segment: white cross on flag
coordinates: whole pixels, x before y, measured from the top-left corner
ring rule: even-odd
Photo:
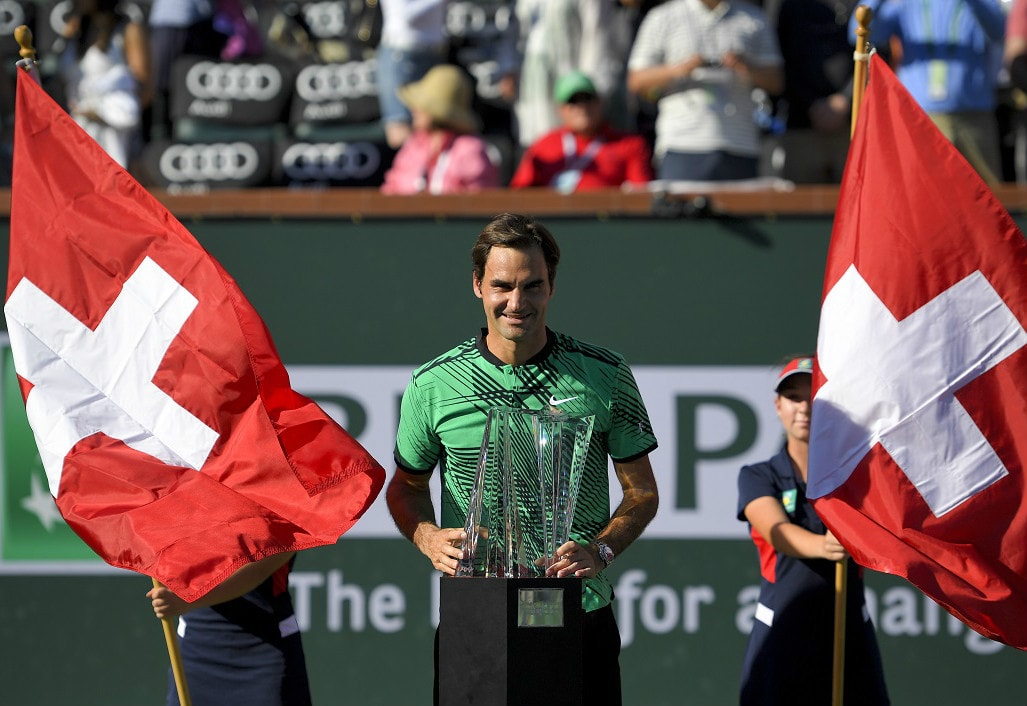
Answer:
[[[902,575],[981,634],[1027,650],[1027,510],[1025,478],[1027,440],[1027,242],[1007,212],[953,146],[941,134],[876,54],[843,180],[828,258],[815,367],[808,491],[818,513],[859,563],[874,570]]]
[[[294,391],[265,326],[232,279],[167,210],[104,153],[24,71],[19,71],[11,216],[11,244],[5,312],[15,366],[52,495],[69,526],[109,563],[153,576],[186,600],[196,600],[245,563],[271,555],[335,542],[368,508],[384,484],[384,469],[314,403]]]

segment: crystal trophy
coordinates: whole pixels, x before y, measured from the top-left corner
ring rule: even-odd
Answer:
[[[578,491],[584,469],[594,421],[594,416],[578,417],[556,411],[519,409],[499,407],[489,411],[481,445],[475,479],[469,501],[461,560],[456,573],[458,577],[530,578],[543,576],[555,560],[556,550],[568,540]]]

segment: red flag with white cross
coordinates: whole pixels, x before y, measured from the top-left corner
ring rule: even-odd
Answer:
[[[232,279],[173,216],[104,152],[23,70],[18,72],[10,257],[5,312],[15,366],[51,493],[69,526],[108,563],[155,577],[186,600],[196,600],[244,564],[272,554],[334,543],[368,508],[384,484],[384,469],[312,401],[294,392],[265,325]]]
[[[979,633],[1027,650],[1027,510],[1025,478],[1027,438],[1027,242],[1007,212],[956,149],[944,138],[880,58],[874,56],[841,190],[827,263],[814,381],[808,493],[818,513],[859,563],[874,570],[902,575]]]

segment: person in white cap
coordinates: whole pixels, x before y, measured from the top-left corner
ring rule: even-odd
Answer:
[[[785,433],[785,447],[769,461],[743,467],[738,477],[738,520],[747,521],[759,555],[761,572],[760,593],[744,659],[740,689],[740,706],[822,706],[831,702],[833,677],[835,562],[846,561],[848,572],[845,643],[844,703],[865,706],[885,706],[890,703],[874,629],[866,608],[861,567],[850,561],[844,547],[822,522],[805,496],[810,433],[813,358],[805,356],[791,359],[777,375],[775,406]]]

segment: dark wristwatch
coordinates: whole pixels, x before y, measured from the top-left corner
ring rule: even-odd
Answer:
[[[614,551],[605,543],[601,541],[596,541],[595,544],[599,558],[603,563],[605,568],[611,564],[615,557]]]

